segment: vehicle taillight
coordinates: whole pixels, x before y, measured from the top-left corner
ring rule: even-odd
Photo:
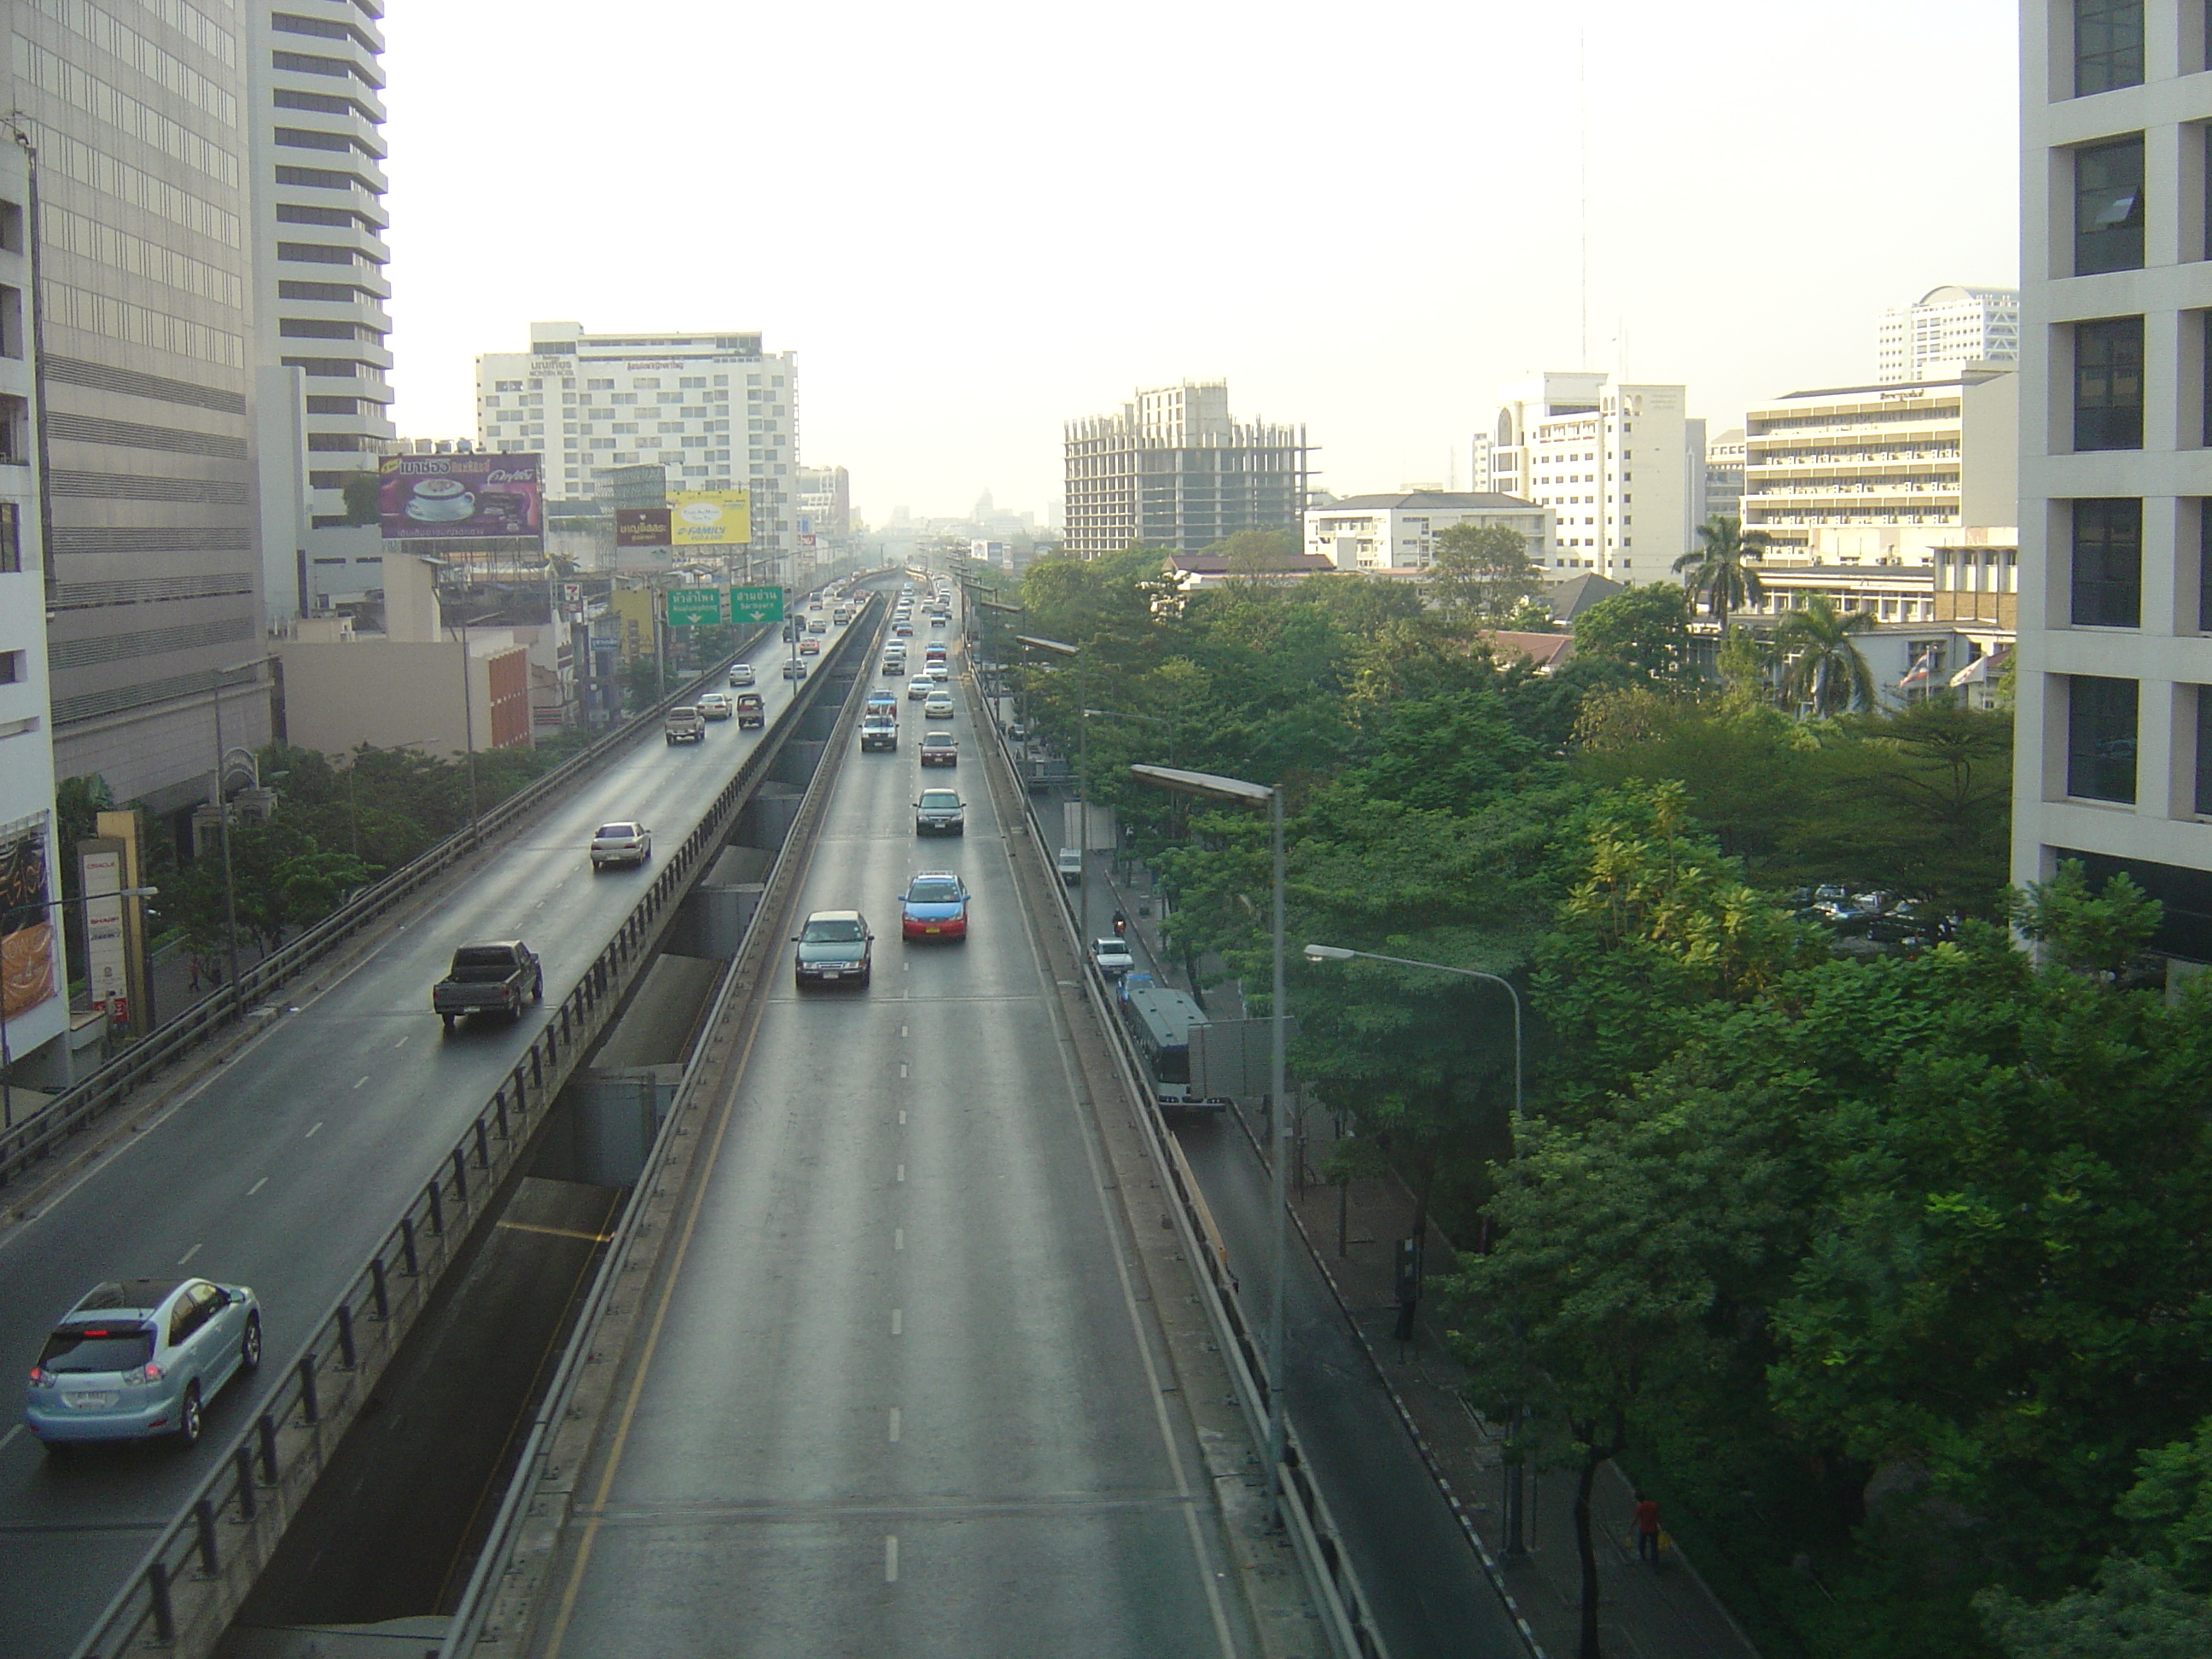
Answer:
[[[30,1370],[29,1379],[32,1387],[44,1387],[52,1385],[53,1378],[40,1367],[35,1365]]]
[[[165,1374],[157,1363],[149,1362],[143,1366],[123,1374],[123,1380],[126,1384],[137,1385],[149,1384],[161,1381]]]

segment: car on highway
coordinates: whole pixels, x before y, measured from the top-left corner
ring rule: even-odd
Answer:
[[[799,934],[794,936],[794,981],[799,989],[812,985],[851,983],[866,988],[872,978],[872,938],[863,914],[853,908],[811,912],[805,920]]]
[[[820,654],[821,643],[817,640],[810,636],[799,640],[797,651],[801,657],[813,657]]]
[[[937,690],[930,692],[924,703],[924,716],[929,720],[950,720],[955,717],[955,709],[952,697],[947,690]]]
[[[664,734],[665,744],[672,745],[682,743],[696,743],[702,741],[705,734],[705,721],[696,707],[686,705],[671,708],[664,720]]]
[[[898,744],[899,729],[896,716],[872,712],[864,714],[860,727],[860,746],[864,752],[874,750],[896,751]]]
[[[823,618],[816,618],[809,620],[807,633],[815,635],[825,635],[828,630],[828,623]],[[821,606],[817,605],[813,609],[819,610]]]
[[[936,689],[930,676],[926,673],[915,675],[909,682],[907,691],[907,696],[909,701],[922,702]]]
[[[1108,937],[1093,939],[1093,963],[1102,975],[1109,980],[1119,980],[1134,969],[1134,958],[1126,941],[1120,937]]]
[[[641,866],[650,859],[652,846],[651,832],[641,823],[632,820],[604,823],[596,830],[589,847],[590,861],[594,871],[612,865]]]
[[[734,712],[734,706],[727,695],[722,692],[708,692],[700,696],[696,706],[702,717],[708,720],[720,720],[730,719]]]
[[[846,606],[839,605],[832,611],[832,623],[841,627],[847,625],[851,620],[851,612]]]
[[[808,671],[805,662],[799,659],[791,659],[783,663],[782,676],[787,681],[799,681],[806,678]]]
[[[197,1278],[118,1280],[98,1285],[54,1324],[29,1375],[25,1421],[35,1437],[53,1451],[79,1443],[171,1437],[185,1447],[200,1439],[205,1407],[234,1376],[257,1370],[262,1358],[261,1312],[252,1289]]]
[[[737,720],[739,729],[764,727],[765,706],[763,697],[757,692],[747,691],[738,693],[734,701]]]
[[[483,941],[465,945],[455,951],[446,977],[433,986],[433,1008],[450,1034],[458,1020],[480,1013],[501,1013],[513,1022],[520,1019],[524,1000],[542,1000],[544,993],[543,965],[525,942],[516,939]]]
[[[882,661],[881,671],[885,677],[902,677],[905,673],[905,665],[903,657],[887,653]]]
[[[868,692],[864,707],[864,715],[871,714],[886,714],[895,720],[898,717],[898,701],[896,693],[887,688],[878,688]]]
[[[755,670],[750,663],[740,662],[731,665],[728,675],[728,685],[733,689],[752,687],[756,683]]]
[[[923,790],[915,804],[915,832],[918,836],[937,834],[964,835],[964,805],[957,791],[950,788],[935,787]]]
[[[951,732],[931,732],[923,736],[919,752],[919,763],[922,766],[957,767],[958,757],[957,739]]]
[[[908,941],[935,939],[964,941],[967,936],[969,893],[957,874],[951,872],[921,872],[914,876],[901,900],[902,939]]]
[[[911,639],[914,635],[915,630],[910,622],[902,619],[895,623],[893,631],[896,638],[902,639]]]

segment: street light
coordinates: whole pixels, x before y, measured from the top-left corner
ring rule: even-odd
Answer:
[[[1504,978],[1486,972],[1446,964],[1317,944],[1307,944],[1302,954],[1310,962],[1340,962],[1364,959],[1481,980],[1500,986],[1511,1000],[1514,1018],[1515,1065],[1514,1116],[1516,1123],[1526,1121],[1523,1108],[1524,1059],[1522,1002],[1515,988]],[[1510,1463],[1506,1495],[1507,1557],[1518,1560],[1528,1554],[1524,1530],[1524,1462],[1517,1453]],[[1415,1250],[1419,1251],[1422,1241],[1416,1240]]]
[[[1270,1160],[1271,1195],[1274,1213],[1270,1315],[1267,1348],[1269,1415],[1267,1506],[1271,1525],[1279,1526],[1280,1470],[1285,1451],[1284,1326],[1287,1249],[1289,1115],[1286,1108],[1286,1039],[1287,1001],[1285,965],[1285,872],[1282,789],[1225,776],[1138,763],[1128,769],[1137,781],[1170,792],[1249,809],[1267,808],[1270,817],[1272,867],[1273,967],[1270,1105],[1274,1145]]]
[[[478,803],[473,738],[472,702],[472,681],[467,630],[501,614],[495,609],[448,626],[457,627],[460,634],[465,757],[471,842],[475,841],[478,816]]]
[[[1087,753],[1088,720],[1081,718],[1087,698],[1087,660],[1081,647],[1042,637],[1015,635],[1017,643],[1076,659],[1079,711],[1079,799],[1080,825],[1078,839],[1080,931],[1086,953],[1091,948],[1090,898],[1088,860],[1090,831]]]
[[[86,904],[94,900],[157,897],[160,889],[151,886],[124,888],[94,895],[54,896],[38,902],[9,906],[0,915],[0,937],[10,932],[9,921],[16,912],[29,909],[53,909],[65,904]],[[0,1006],[0,1130],[12,1128],[12,1057],[8,1037],[9,1020],[3,1006]],[[65,1020],[64,1040],[68,1042],[68,1027]]]
[[[213,781],[224,880],[226,928],[226,963],[231,999],[234,1007],[239,999],[235,892],[230,831],[230,813],[222,781],[226,752],[222,734],[222,702],[227,678],[234,673],[258,667],[273,659],[273,653],[215,670],[212,696],[216,760]],[[253,683],[258,684],[258,671]]]

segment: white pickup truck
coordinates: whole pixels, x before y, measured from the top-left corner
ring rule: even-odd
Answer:
[[[664,723],[665,742],[672,745],[680,743],[696,743],[703,740],[706,728],[704,718],[696,706],[678,706],[669,710]]]

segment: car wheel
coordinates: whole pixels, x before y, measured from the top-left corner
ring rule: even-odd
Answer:
[[[257,1370],[262,1360],[263,1345],[261,1322],[258,1314],[249,1315],[241,1341],[241,1369],[248,1372]]]
[[[858,982],[860,988],[865,989],[868,988],[872,981],[872,972],[864,972],[860,979]]]
[[[544,981],[541,969],[534,976],[532,995],[532,1001],[542,1001],[544,995]]]
[[[174,1433],[176,1440],[183,1448],[195,1446],[202,1436],[204,1423],[199,1387],[196,1382],[188,1385],[179,1404],[178,1422]]]
[[[454,1030],[456,1021],[456,1016],[450,1014],[441,1015],[444,1032],[449,1035]]]

